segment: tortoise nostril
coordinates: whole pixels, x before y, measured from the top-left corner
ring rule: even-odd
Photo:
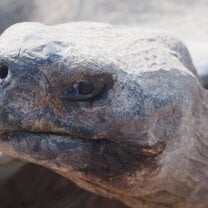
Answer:
[[[6,65],[2,64],[0,64],[0,79],[5,79],[8,75],[8,67]]]

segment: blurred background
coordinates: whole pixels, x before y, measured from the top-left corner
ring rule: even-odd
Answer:
[[[201,73],[208,69],[208,0],[147,0],[69,0],[32,0],[0,0],[0,33],[6,28],[12,24],[23,21],[36,21],[48,24],[55,24],[72,21],[98,21],[122,25],[131,25],[135,26],[166,29],[177,36],[186,43],[190,51],[198,72]]]

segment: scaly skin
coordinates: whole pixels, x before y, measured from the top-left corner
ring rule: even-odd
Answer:
[[[0,60],[1,66],[0,77],[0,151],[15,157],[47,167],[77,183],[82,188],[110,198],[115,198],[132,207],[154,208],[163,207],[206,207],[207,201],[207,137],[206,123],[207,117],[207,92],[200,84],[187,49],[180,41],[165,33],[144,31],[137,28],[120,28],[105,24],[93,23],[75,23],[53,26],[46,26],[36,23],[21,23],[13,26],[6,30],[0,38]]]

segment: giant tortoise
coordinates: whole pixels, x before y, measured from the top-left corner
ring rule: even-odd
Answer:
[[[117,27],[107,24],[88,22],[79,22],[52,26],[48,26],[38,23],[22,23],[12,26],[3,33],[0,38],[0,85],[1,89],[0,98],[0,150],[8,155],[44,166],[60,174],[76,183],[80,187],[108,198],[114,198],[131,207],[153,208],[174,207],[178,208],[193,207],[207,207],[208,203],[207,194],[208,187],[207,182],[207,130],[206,125],[207,115],[207,91],[201,85],[186,46],[176,38],[165,32],[135,28]]]

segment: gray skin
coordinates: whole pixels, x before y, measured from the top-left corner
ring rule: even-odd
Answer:
[[[12,26],[3,33],[0,38],[0,77],[0,151],[17,158],[42,165],[49,168],[73,181],[82,188],[109,198],[116,198],[131,207],[153,208],[164,207],[188,208],[195,207],[200,208],[207,207],[208,203],[207,157],[208,147],[206,124],[208,119],[207,98],[207,92],[200,84],[187,49],[182,42],[164,32],[153,32],[141,30],[137,28],[114,27],[107,24],[82,22],[51,26],[47,26],[37,23],[23,23]]]

